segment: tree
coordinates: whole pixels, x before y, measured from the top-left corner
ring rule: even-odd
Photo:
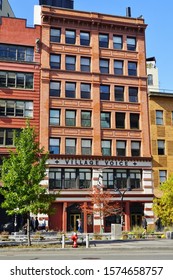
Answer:
[[[82,205],[80,207],[84,212],[84,210],[89,214],[97,215],[100,220],[100,233],[102,230],[102,222],[104,219],[104,218],[109,216],[118,214],[121,212],[121,208],[118,202],[114,203],[113,202],[113,197],[109,190],[105,190],[104,188],[93,187],[93,188],[89,195],[91,200],[90,201],[90,202],[85,209],[85,207],[86,206]]]
[[[28,246],[32,245],[31,244],[30,235],[30,213],[37,214],[40,212],[43,213],[48,213],[49,211],[51,202],[55,200],[55,195],[51,195],[47,193],[47,188],[40,185],[41,180],[43,180],[45,176],[46,168],[46,162],[48,155],[44,153],[44,148],[39,148],[39,144],[36,140],[37,137],[34,128],[31,127],[28,120],[25,127],[18,133],[14,133],[15,152],[10,150],[9,157],[3,159],[2,170],[2,185],[4,185],[0,188],[0,192],[4,197],[4,201],[1,206],[6,209],[7,214],[11,215],[15,215],[19,214],[27,216],[27,228]]]
[[[153,210],[156,216],[161,218],[162,224],[168,226],[172,225],[173,221],[173,175],[169,177],[167,181],[163,182],[159,187],[160,191],[161,189],[162,194],[160,198],[154,198],[153,203]]]

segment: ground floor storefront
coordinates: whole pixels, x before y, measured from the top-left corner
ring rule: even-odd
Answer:
[[[105,159],[101,157],[94,157],[86,159],[80,158],[76,159],[72,157],[65,158],[61,156],[56,157],[53,155],[48,161],[47,177],[44,184],[48,186],[49,191],[55,193],[59,193],[57,200],[53,203],[54,213],[47,218],[47,227],[53,230],[65,232],[73,231],[77,231],[80,223],[82,232],[100,232],[100,228],[106,232],[111,232],[111,224],[121,223],[124,230],[129,230],[135,225],[141,225],[143,216],[146,217],[148,224],[152,224],[154,219],[152,208],[153,195],[152,168],[151,158],[127,158],[123,160],[118,158],[112,159]],[[117,202],[121,205],[119,213],[112,214],[101,218],[95,213],[87,213],[88,206],[91,202],[91,193],[95,187],[106,192],[111,192],[110,203],[116,206]]]
[[[49,216],[49,229],[55,230],[60,232],[64,232],[79,231],[86,233],[90,233],[94,232],[97,233],[101,231],[104,232],[111,232],[111,224],[121,224],[121,215],[113,215],[106,217],[102,220],[98,217],[93,214],[88,214],[86,209],[87,209],[87,202],[80,202],[76,203],[70,202],[63,202],[61,203],[55,203],[51,206],[54,208],[54,214]],[[123,230],[128,230],[132,229],[134,225],[142,226],[142,218],[145,214],[145,202],[132,202],[126,201],[123,205],[124,210],[123,215]],[[153,218],[148,216],[148,222]],[[82,210],[80,209],[82,204]]]
[[[135,225],[141,225],[143,216],[145,216],[148,224],[152,224],[154,220],[152,208],[153,194],[152,167],[151,158],[127,158],[122,160],[117,158],[113,159],[99,157],[77,158],[52,155],[47,162],[47,167],[45,179],[40,183],[47,188],[50,193],[57,193],[57,200],[52,204],[53,214],[49,215],[41,214],[37,215],[40,228],[46,221],[46,228],[50,230],[54,230],[62,232],[80,231],[86,233],[98,232],[102,231],[107,232],[111,232],[111,225],[121,223],[123,230],[130,230]],[[115,210],[118,202],[119,206],[119,212],[115,211],[111,212],[110,215],[103,215],[101,218],[95,211],[88,213],[88,207],[92,202],[91,194],[95,188],[101,192],[110,193],[110,202]]]

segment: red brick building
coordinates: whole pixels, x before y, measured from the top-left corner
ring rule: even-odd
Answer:
[[[65,9],[48,6],[35,6],[35,20],[37,24],[32,28],[27,27],[24,19],[2,18],[0,26],[0,152],[1,158],[13,145],[13,129],[19,129],[25,125],[26,118],[30,118],[31,125],[35,126],[41,144],[49,153],[47,175],[42,184],[47,185],[49,192],[58,192],[59,196],[52,206],[56,209],[54,215],[47,217],[49,228],[62,231],[77,230],[78,219],[82,219],[82,232],[100,231],[100,221],[96,215],[87,214],[87,206],[90,202],[89,195],[94,186],[101,185],[112,193],[112,203],[116,205],[117,201],[122,202],[123,210],[124,229],[127,230],[134,225],[141,224],[142,216],[145,215],[149,224],[153,223],[152,201],[153,197],[152,164],[149,128],[145,40],[145,33],[146,25],[143,19],[133,18],[129,16],[123,17]],[[119,216],[113,215],[101,221],[107,233],[111,228],[111,223],[119,223]],[[79,209],[82,204],[83,210]]]
[[[145,215],[149,224],[153,223],[152,201],[153,197],[152,170],[149,128],[147,86],[145,42],[145,33],[146,25],[143,19],[116,16],[65,9],[47,6],[37,6],[35,18],[42,27],[41,44],[41,81],[40,110],[40,142],[50,153],[48,162],[47,177],[44,182],[48,187],[50,192],[61,192],[54,204],[55,214],[49,217],[49,228],[66,231],[77,230],[77,219],[82,219],[82,228],[84,232],[99,231],[100,221],[93,215],[87,215],[86,209],[89,202],[89,194],[93,186],[97,186],[99,178],[103,178],[100,183],[112,193],[114,203],[121,200],[121,196],[115,190],[115,185],[122,193],[130,187],[132,192],[125,192],[123,199],[124,222],[126,230],[136,224],[141,224],[142,215]],[[106,231],[110,231],[111,223],[118,223],[118,217],[112,216],[102,221]],[[82,212],[79,207],[82,203],[85,208]]]
[[[31,125],[35,127],[37,133],[39,136],[40,104],[40,36],[41,28],[39,25],[32,28],[26,26],[26,20],[13,18],[2,17],[0,25],[0,159],[5,154],[7,154],[9,150],[14,148],[13,141],[13,131],[25,126],[26,120],[29,117]],[[2,212],[1,214],[1,222],[2,220]]]

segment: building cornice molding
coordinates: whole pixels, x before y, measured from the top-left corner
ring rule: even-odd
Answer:
[[[157,97],[155,98],[160,97],[164,97],[165,98],[166,97],[173,98],[173,91],[172,93],[162,92],[157,91],[159,92],[155,92],[149,91],[149,95],[148,93],[149,97]]]
[[[145,30],[147,26],[142,19],[124,17],[116,16],[104,15],[104,14],[84,12],[73,10],[57,9],[49,7],[42,7],[42,23],[44,26],[47,25],[52,25],[50,26],[61,24],[61,25],[70,26],[82,26],[94,30],[92,29],[99,30],[110,30],[118,32],[123,32],[128,33],[126,32],[137,33],[143,35]]]

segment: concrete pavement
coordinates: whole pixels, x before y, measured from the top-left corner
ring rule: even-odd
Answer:
[[[119,249],[124,250],[122,249],[128,250],[126,249],[135,250],[141,250],[139,249],[146,250],[155,250],[153,249],[159,250],[157,249],[164,250],[172,250],[173,252],[173,239],[142,239],[134,240],[136,239],[132,239],[130,240],[119,240],[103,242],[96,242],[96,247],[94,248],[100,248]],[[92,242],[91,244],[90,248],[92,246]]]
[[[169,250],[173,251],[173,239],[162,239],[156,238],[158,239],[141,239],[137,240],[133,239],[129,240],[102,240],[90,241],[90,246],[88,247],[92,250],[102,249],[102,250],[106,249],[113,250],[128,250],[126,249],[133,250]],[[46,243],[42,242],[36,243],[37,247],[37,248],[31,247],[27,248],[26,246],[22,248],[21,245],[19,249],[16,245],[18,244],[15,242],[0,242],[0,253],[9,250],[17,251],[20,250],[72,250],[70,249],[77,250],[87,250],[87,249],[84,244],[79,244],[78,248],[72,248],[71,244],[66,244],[64,249],[62,249],[60,245],[57,249],[57,242],[52,242]],[[46,248],[42,247],[38,248],[38,247],[40,243],[40,245],[46,244]],[[49,249],[49,244],[51,245]],[[54,244],[56,247],[53,247]]]

